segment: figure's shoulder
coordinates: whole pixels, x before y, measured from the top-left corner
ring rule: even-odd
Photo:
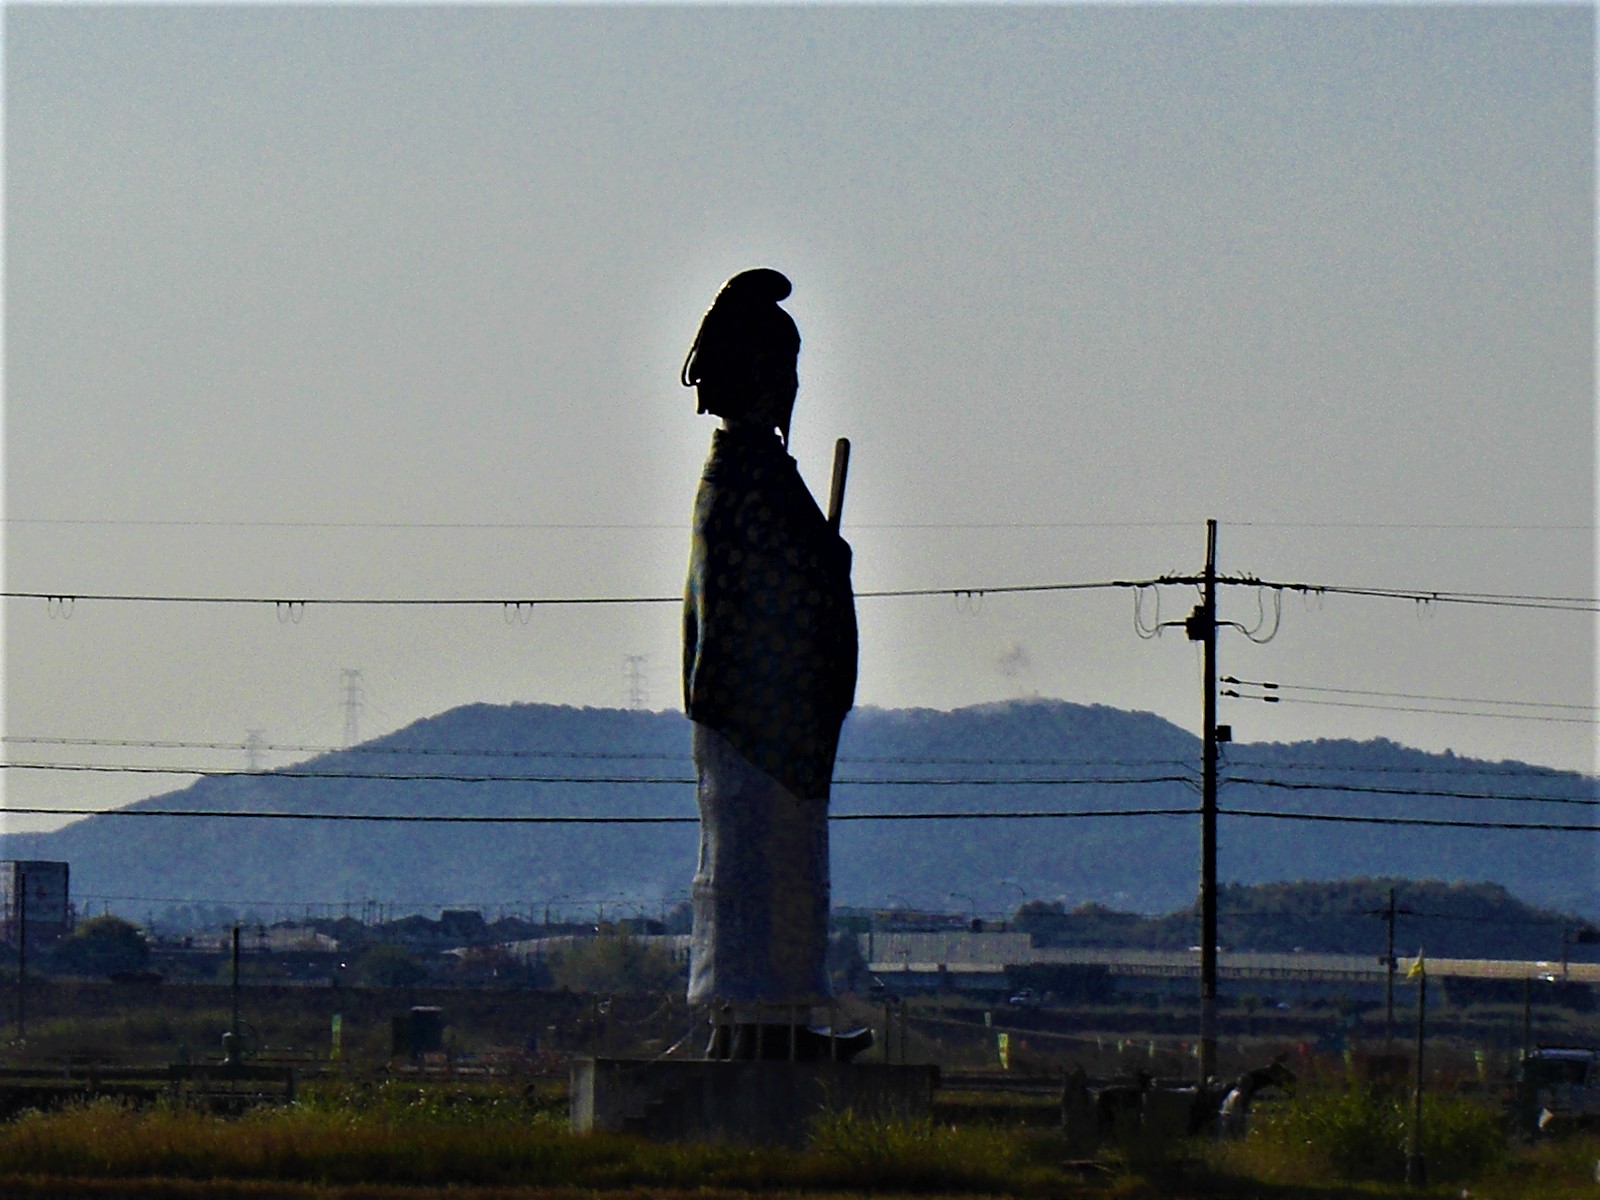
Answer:
[[[737,488],[747,486],[762,488],[781,487],[799,478],[797,465],[780,441],[774,436],[719,429],[714,434],[704,473],[705,480],[718,485]]]

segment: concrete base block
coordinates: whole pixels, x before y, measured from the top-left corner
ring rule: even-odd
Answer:
[[[655,1140],[711,1141],[802,1146],[816,1117],[848,1110],[864,1118],[884,1120],[915,1120],[929,1117],[939,1069],[932,1066],[769,1061],[645,1061],[601,1058],[574,1060],[571,1076],[571,1128],[576,1132],[606,1131],[627,1132]]]

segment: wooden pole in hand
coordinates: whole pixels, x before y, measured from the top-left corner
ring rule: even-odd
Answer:
[[[829,524],[832,530],[837,533],[841,527],[843,502],[850,455],[850,441],[842,437],[836,441],[827,518]]]

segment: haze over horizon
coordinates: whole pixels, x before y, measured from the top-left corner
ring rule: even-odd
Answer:
[[[1221,573],[1338,589],[1479,594],[1475,603],[1228,587],[1221,614],[1270,642],[1223,631],[1221,672],[1280,685],[1281,703],[1225,697],[1220,715],[1242,742],[1384,737],[1423,749],[1595,772],[1595,11],[1585,6],[410,7],[8,6],[4,19],[5,220],[4,573],[8,593],[164,599],[4,602],[4,807],[113,806],[181,786],[184,776],[25,770],[17,764],[240,769],[252,730],[267,745],[339,745],[348,669],[360,669],[362,738],[471,701],[677,707],[679,614],[690,504],[711,429],[675,376],[701,314],[728,275],[760,263],[786,271],[804,343],[793,452],[819,494],[836,436],[855,447],[843,529],[854,546],[862,642],[860,704],[943,708],[1033,694],[1152,713],[1198,729],[1198,657],[1180,628],[1144,641],[1136,627],[1183,619],[1193,587],[1004,592],[1029,585],[1118,583],[1197,573],[1216,517]],[[660,603],[508,607],[498,600],[659,597]],[[274,605],[271,600],[488,600],[470,605]],[[5,831],[44,827],[10,812]]]

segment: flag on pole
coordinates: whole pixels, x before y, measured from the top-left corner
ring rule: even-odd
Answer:
[[[1418,953],[1406,973],[1407,980],[1425,976],[1425,963],[1423,950],[1420,946]]]

